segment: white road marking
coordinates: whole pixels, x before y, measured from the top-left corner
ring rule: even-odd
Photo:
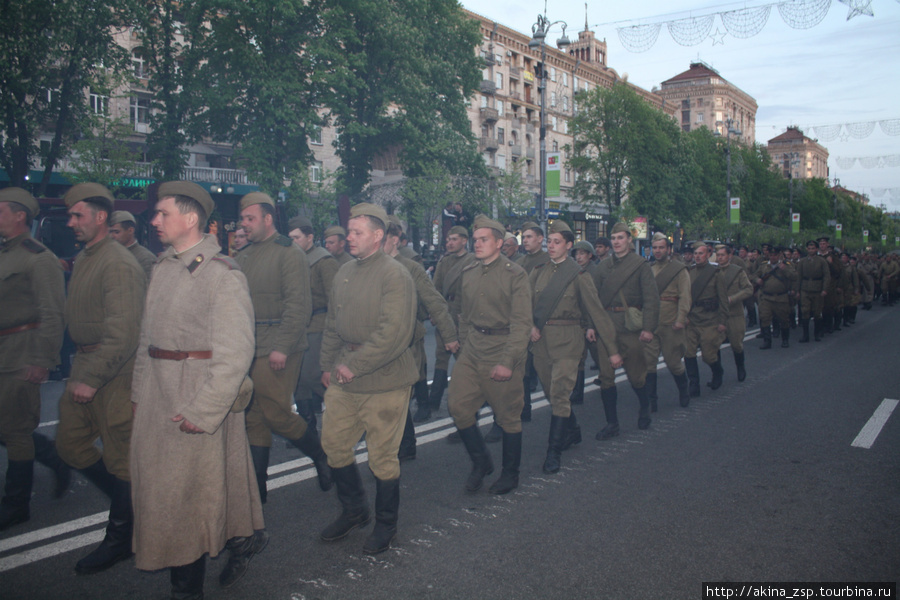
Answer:
[[[0,573],[22,566],[87,546],[97,544],[104,539],[105,531],[101,529],[31,549],[0,559]]]
[[[884,399],[851,444],[852,447],[858,447],[867,449],[871,448],[882,429],[900,401],[893,399]]]

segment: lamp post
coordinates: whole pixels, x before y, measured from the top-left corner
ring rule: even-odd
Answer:
[[[731,180],[731,148],[730,135],[740,136],[743,132],[733,127],[734,121],[730,116],[724,122],[726,129],[726,145],[725,149],[726,157],[726,205],[730,211],[732,193]],[[714,135],[721,136],[721,132],[716,131]]]
[[[784,158],[788,159],[789,171],[788,175],[789,193],[789,225],[791,232],[791,239],[793,242],[793,174],[794,166],[799,165],[799,153],[794,152],[784,154]]]
[[[551,27],[560,24],[562,31],[562,37],[557,40],[557,48],[563,50],[571,44],[565,33],[567,25],[564,21],[550,22],[546,14],[546,3],[545,5],[545,14],[537,16],[537,21],[532,27],[533,36],[528,45],[532,49],[540,48],[541,54],[540,103],[540,135],[539,139],[540,161],[540,188],[536,202],[536,215],[539,225],[544,226],[546,221],[545,210],[546,178],[546,89],[547,83],[546,50],[545,39]]]

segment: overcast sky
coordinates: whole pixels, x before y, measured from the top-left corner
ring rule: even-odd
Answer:
[[[809,137],[819,137],[808,127],[900,119],[900,0],[871,0],[870,8],[875,17],[860,15],[848,20],[849,6],[833,0],[825,18],[816,26],[806,29],[789,28],[773,5],[768,21],[759,34],[742,40],[727,34],[716,45],[711,37],[694,46],[677,45],[663,24],[656,42],[647,52],[631,53],[622,45],[616,28],[706,15],[773,4],[769,1],[725,4],[700,0],[641,0],[618,2],[588,0],[587,19],[596,36],[608,43],[608,66],[622,75],[627,73],[630,82],[649,90],[689,68],[690,62],[699,59],[716,69],[723,77],[755,98],[758,104],[756,140],[763,144],[785,130],[788,125],[799,125]],[[888,210],[900,211],[900,136],[888,136],[877,123],[869,137],[854,140],[844,127],[838,139],[819,142],[829,150],[830,178],[840,178],[840,185],[869,195],[873,205],[885,204]],[[544,12],[545,0],[487,1],[462,0],[461,4],[467,9],[529,35],[538,15]],[[574,40],[585,25],[585,4],[583,0],[548,0],[547,15],[551,21],[565,20],[569,38]],[[857,161],[852,168],[839,168],[836,158],[893,157],[895,167],[864,168]],[[711,33],[726,31],[717,15]],[[547,37],[555,42],[562,31],[557,24]],[[863,7],[866,0],[848,0]],[[883,195],[877,195],[881,188],[889,190]]]

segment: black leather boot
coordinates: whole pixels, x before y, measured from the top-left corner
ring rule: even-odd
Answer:
[[[413,418],[409,410],[407,410],[407,416],[403,434],[398,452],[398,458],[401,463],[416,459],[416,443],[415,428],[413,422]]]
[[[443,396],[448,384],[448,374],[446,370],[442,369],[434,369],[433,378],[430,390],[429,391],[429,402],[431,407],[431,411],[436,412],[439,410]]]
[[[617,387],[614,386],[610,388],[601,388],[601,398],[603,405],[607,425],[596,434],[595,439],[600,440],[608,439],[619,435],[619,427],[617,415]]]
[[[801,338],[799,339],[799,343],[809,343],[810,339],[809,334],[809,319],[801,320]]]
[[[782,340],[781,347],[784,348],[789,348],[790,346],[789,340],[790,334],[790,328],[784,327],[781,331],[781,336]]]
[[[432,411],[431,400],[426,379],[416,382],[413,388],[413,394],[416,400],[417,409],[413,420],[418,423],[428,421],[432,415]]]
[[[678,375],[673,374],[673,378],[679,393],[679,403],[681,407],[685,407],[689,406],[690,398],[688,378],[686,372],[684,372]]]
[[[187,565],[175,567],[170,567],[170,580],[172,588],[171,596],[172,600],[201,600],[204,598],[203,589],[206,567],[206,554],[196,561]]]
[[[737,378],[739,382],[743,382],[746,378],[745,361],[745,356],[743,352],[739,353],[735,351],[734,357],[737,373]]]
[[[646,384],[642,388],[633,388],[639,400],[639,412],[638,427],[640,430],[644,430],[648,429],[651,423],[649,391]]]
[[[585,370],[578,370],[576,378],[575,386],[570,396],[570,404],[575,405],[582,405],[584,402]]]
[[[374,555],[388,550],[392,541],[396,535],[399,509],[399,503],[400,479],[384,480],[376,478],[375,525],[372,532],[363,544],[363,551],[367,554]]]
[[[88,467],[80,470],[80,473],[111,499],[113,492],[113,488],[116,478],[108,472],[102,458]]]
[[[0,502],[0,530],[4,530],[14,525],[26,522],[30,519],[30,502],[33,484],[33,460],[26,460],[22,461],[10,460],[7,468],[4,492],[4,496]]]
[[[650,411],[653,412],[658,412],[657,379],[657,372],[646,374],[646,378],[645,389],[646,387],[649,401]]]
[[[269,447],[256,446],[250,445],[250,451],[259,490],[261,503],[265,505],[267,498],[267,470],[269,462],[270,451]]]
[[[832,329],[833,332],[842,331],[841,324],[841,309],[837,308],[833,310],[831,317]]]
[[[500,477],[489,487],[489,493],[497,495],[501,495],[506,494],[517,488],[522,449],[522,433],[508,433],[504,431],[503,436],[502,463],[502,469]]]
[[[473,425],[467,428],[459,430],[459,437],[462,440],[472,462],[472,469],[465,483],[465,488],[467,492],[473,492],[477,491],[482,487],[484,477],[493,473],[494,468],[491,456],[483,439],[477,425]]]
[[[65,495],[71,484],[71,470],[58,455],[54,441],[44,435],[34,432],[32,436],[34,442],[35,452],[35,460],[39,463],[49,468],[54,472],[55,482],[53,497],[58,499]]]
[[[521,414],[521,422],[530,422],[532,419],[531,392],[528,379],[526,379],[524,383],[524,402]]]
[[[760,329],[763,335],[763,343],[760,347],[761,350],[770,349],[772,348],[772,332],[770,326],[765,326]]]
[[[851,325],[855,324],[858,311],[858,306],[854,306],[849,308],[850,313],[849,318],[849,324]]]
[[[95,550],[77,562],[75,568],[77,574],[92,574],[108,569],[117,563],[132,556],[132,541],[133,519],[130,482],[115,478],[113,485],[108,523],[105,538]]]
[[[712,372],[712,379],[707,384],[710,389],[714,390],[718,389],[722,386],[723,380],[724,370],[721,363],[720,352],[719,354],[719,360],[709,365]]]
[[[684,361],[685,365],[685,371],[689,384],[689,393],[690,397],[700,397],[699,368],[697,357],[685,357]]]
[[[503,429],[498,425],[495,415],[491,428],[484,438],[484,441],[488,443],[495,443],[499,442],[502,438]]]
[[[354,462],[348,466],[332,469],[332,474],[337,490],[337,495],[342,507],[342,511],[338,518],[321,531],[320,537],[323,541],[330,542],[340,540],[357,528],[366,526],[370,520],[370,514],[367,503],[366,496],[356,463]]]
[[[306,421],[308,428],[317,428],[317,420],[313,405],[314,400],[312,397],[305,399],[300,399],[295,393],[295,404],[298,414]],[[298,389],[300,386],[298,383]]]
[[[822,319],[814,319],[813,323],[814,325],[814,341],[818,342],[822,341],[823,335],[824,325]]]
[[[235,584],[245,573],[252,558],[266,547],[269,540],[269,534],[264,530],[258,530],[248,537],[234,537],[227,541],[226,548],[229,552],[229,558],[219,577],[220,587],[227,588]]]
[[[563,439],[567,423],[567,418],[552,415],[550,425],[548,443],[548,448],[543,468],[544,473],[552,474],[560,471],[560,463]]]
[[[327,463],[327,458],[320,441],[317,430],[313,428],[307,428],[306,432],[299,440],[290,440],[292,444],[300,450],[313,461],[317,474],[319,486],[322,491],[329,491],[333,486],[333,482],[331,469]]]
[[[581,429],[577,422],[577,421],[574,411],[572,410],[569,417],[566,420],[566,429],[563,437],[562,448],[563,451],[567,450],[573,445],[581,444],[582,438]]]

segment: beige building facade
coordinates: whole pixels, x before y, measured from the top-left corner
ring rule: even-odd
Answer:
[[[785,132],[769,140],[766,149],[772,161],[785,178],[791,179],[810,179],[814,178],[829,179],[828,161],[829,154],[827,149],[815,140],[808,137],[796,126],[789,126]]]

